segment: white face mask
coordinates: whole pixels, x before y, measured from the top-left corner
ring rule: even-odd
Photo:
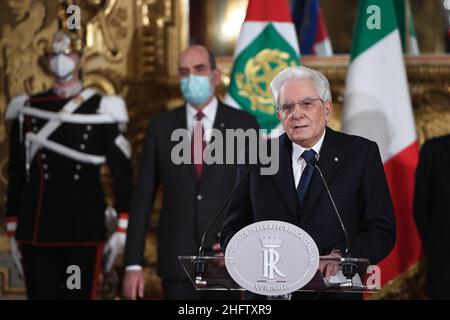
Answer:
[[[64,79],[69,77],[75,69],[76,67],[76,63],[71,59],[65,55],[63,54],[58,54],[50,59],[50,64],[49,62],[50,69],[54,75],[61,79]]]

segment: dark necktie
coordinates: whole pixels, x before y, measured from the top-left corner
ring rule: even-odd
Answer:
[[[206,147],[206,143],[204,140],[204,132],[201,120],[203,119],[204,115],[200,110],[196,115],[196,120],[194,123],[191,144],[191,151],[194,165],[197,177],[198,180],[202,177],[204,164],[203,161],[203,154]]]
[[[312,149],[308,150],[306,150],[302,153],[301,157],[306,161],[306,166],[303,171],[298,185],[297,188],[297,194],[300,201],[300,203],[302,203],[311,180],[314,170],[314,161],[316,154],[316,152]]]

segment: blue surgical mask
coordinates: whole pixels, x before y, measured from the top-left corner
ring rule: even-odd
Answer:
[[[205,102],[210,98],[212,94],[212,90],[210,82],[210,76],[205,76],[191,75],[186,77],[181,80],[181,91],[183,96],[186,100],[193,105],[199,105]]]

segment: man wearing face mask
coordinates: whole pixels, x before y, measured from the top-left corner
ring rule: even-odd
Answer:
[[[170,140],[173,131],[184,128],[191,132],[192,141],[200,131],[201,150],[209,142],[208,129],[219,129],[225,138],[225,129],[258,129],[256,119],[245,112],[234,109],[222,103],[215,95],[215,89],[220,80],[220,72],[217,68],[215,60],[211,53],[203,46],[195,45],[182,52],[179,58],[179,73],[181,91],[186,101],[185,105],[151,119],[147,131],[143,149],[138,180],[131,207],[129,228],[125,254],[126,272],[124,282],[124,295],[131,300],[144,295],[143,255],[147,228],[157,189],[161,184],[163,191],[163,202],[158,229],[158,273],[162,280],[163,293],[166,299],[208,299],[231,298],[231,294],[217,295],[213,292],[195,291],[178,261],[178,255],[196,255],[200,244],[201,235],[212,220],[232,189],[234,184],[236,166],[232,164],[207,164],[202,161],[194,161],[194,164],[175,165],[171,158],[172,149],[179,142]],[[220,221],[209,232],[205,242],[205,247],[210,248],[206,255],[219,254],[220,248],[217,237]],[[193,149],[191,156],[195,157],[195,142]]]
[[[127,110],[123,99],[117,96],[104,96],[92,88],[84,88],[80,78],[81,66],[82,40],[76,33],[60,30],[54,36],[47,54],[48,68],[54,77],[54,85],[50,90],[29,96],[25,94],[14,98],[8,106],[6,118],[12,122],[10,137],[10,157],[8,170],[7,231],[11,238],[11,251],[19,271],[24,273],[28,299],[95,299],[97,284],[106,236],[105,219],[105,201],[100,176],[101,163],[107,162],[114,181],[115,209],[120,213],[119,226],[106,246],[110,253],[105,266],[107,270],[111,269],[117,252],[124,247],[128,214],[132,190],[132,174],[130,164],[131,149],[126,137]]]

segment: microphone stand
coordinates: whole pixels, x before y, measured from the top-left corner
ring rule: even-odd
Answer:
[[[249,174],[252,168],[250,164],[244,173],[227,198],[224,202],[222,206],[206,228],[202,235],[200,246],[198,250],[198,255],[194,262],[195,271],[196,275],[196,284],[201,285],[206,285],[206,281],[202,280],[203,274],[207,272],[207,267],[208,263],[203,258],[205,254],[204,249],[204,244],[206,237],[208,233],[219,217],[227,207],[233,198],[236,192],[244,181],[245,181]]]
[[[335,212],[338,218],[346,240],[347,247],[343,257],[341,259],[342,272],[347,279],[348,280],[341,285],[349,288],[353,285],[352,280],[358,271],[358,266],[356,262],[352,259],[351,252],[351,247],[348,235],[344,224],[342,219],[336,206],[325,179],[320,168],[318,167],[317,163],[317,159],[315,159],[314,166],[317,170],[326,189],[329,198],[333,206]]]

